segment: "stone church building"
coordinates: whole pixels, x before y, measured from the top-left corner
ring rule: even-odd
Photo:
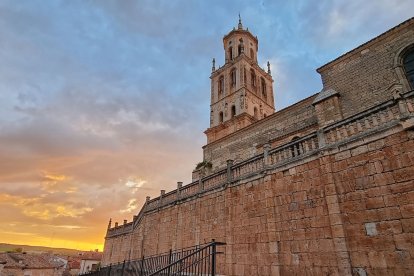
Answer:
[[[283,109],[275,112],[272,77],[270,67],[263,69],[257,64],[258,38],[240,23],[223,38],[225,64],[217,69],[213,60],[211,78],[211,100],[210,127],[206,130],[207,144],[203,147],[204,159],[193,173],[193,182],[186,185],[177,182],[177,189],[169,192],[162,191],[159,197],[147,200],[139,213],[128,223],[109,225],[105,239],[103,265],[130,260],[204,243],[213,239],[226,243],[221,249],[224,253],[218,258],[217,273],[223,275],[414,275],[414,17],[316,69],[322,78],[323,88],[320,92]]]

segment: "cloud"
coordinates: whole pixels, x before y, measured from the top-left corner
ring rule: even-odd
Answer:
[[[137,177],[129,177],[125,183],[125,187],[126,186],[130,188],[138,189],[142,187],[146,184],[147,184],[147,181],[139,178]]]
[[[351,49],[411,17],[410,8],[413,2],[408,0],[389,1],[385,0],[376,1],[371,3],[354,0],[344,2],[337,0],[322,2],[317,5],[305,1],[296,9],[301,19],[301,24],[300,33],[306,39],[324,49],[329,51],[334,55]]]
[[[3,204],[9,204],[14,206],[20,209],[22,213],[28,217],[31,217],[43,220],[51,220],[58,217],[70,217],[75,218],[80,217],[84,214],[91,211],[93,209],[89,207],[83,207],[75,206],[69,203],[64,204],[63,202],[59,203],[54,203],[45,201],[43,196],[39,197],[32,197],[30,198],[18,196],[13,196],[6,194],[0,194],[0,201]]]
[[[124,214],[126,213],[130,213],[134,211],[138,208],[138,204],[136,200],[137,199],[130,199],[128,202],[128,203],[125,209],[120,210],[120,213]]]

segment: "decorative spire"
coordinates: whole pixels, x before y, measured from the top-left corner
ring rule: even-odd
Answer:
[[[108,229],[112,228],[111,227],[112,222],[111,217],[108,224]]]
[[[216,71],[215,70],[215,58],[213,58],[212,63],[212,72]]]
[[[238,29],[240,30],[244,29],[243,28],[241,17],[239,12],[239,20],[238,25]]]
[[[268,70],[267,71],[270,76],[271,74],[270,63],[268,60],[267,65]]]

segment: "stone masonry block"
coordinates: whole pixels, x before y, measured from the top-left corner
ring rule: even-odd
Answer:
[[[376,224],[377,223],[365,223],[365,227],[366,233],[368,236],[374,236],[378,235]]]
[[[408,219],[403,219],[401,220],[403,232],[406,233],[414,233],[414,218],[410,218]]]

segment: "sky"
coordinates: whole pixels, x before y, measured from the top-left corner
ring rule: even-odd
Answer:
[[[411,17],[414,0],[340,1],[281,1],[121,0],[34,0],[28,1],[0,0],[0,219],[0,242],[81,249],[102,249],[108,221],[130,221],[139,211],[146,196],[157,197],[162,189],[169,191],[175,188],[177,180],[190,183],[192,170],[202,159],[202,146],[207,142],[203,132],[209,125],[209,104],[211,60],[216,57],[216,66],[224,64],[222,37],[235,27],[240,13],[244,24],[259,40],[259,62],[262,67],[270,60],[274,84],[275,101],[277,111],[319,91],[323,88],[317,68]]]

